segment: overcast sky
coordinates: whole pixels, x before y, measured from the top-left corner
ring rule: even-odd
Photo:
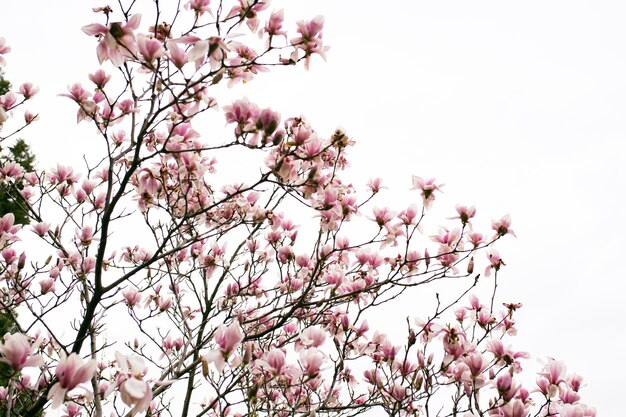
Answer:
[[[371,176],[382,176],[390,189],[378,205],[405,202],[412,174],[435,178],[446,184],[443,197],[436,202],[444,215],[451,215],[455,203],[475,204],[483,224],[510,212],[517,237],[499,248],[507,266],[502,275],[502,301],[517,300],[525,304],[518,318],[520,334],[513,342],[518,349],[530,351],[535,359],[550,356],[567,361],[568,369],[583,375],[588,383],[583,392],[583,401],[597,407],[599,416],[623,416],[622,395],[626,361],[618,355],[626,353],[626,336],[623,328],[626,279],[621,263],[626,253],[625,189],[626,39],[626,3],[619,1],[389,1],[274,0],[273,7],[284,8],[287,22],[320,14],[326,17],[324,40],[331,46],[326,63],[315,58],[309,72],[292,68],[265,74],[246,86],[233,89],[233,98],[244,95],[287,116],[305,114],[319,132],[328,134],[341,125],[358,143],[352,151],[353,181],[363,183]],[[79,28],[98,19],[90,11],[91,2],[63,0],[50,2],[40,0],[27,2],[7,1],[0,3],[0,32],[13,48],[6,71],[11,82],[33,81],[43,91],[38,100],[43,119],[25,135],[35,150],[41,167],[50,166],[73,152],[79,155],[92,128],[74,126],[75,106],[56,95],[97,68],[94,44]],[[541,367],[533,358],[525,365],[528,370]],[[409,299],[401,314],[414,308]]]

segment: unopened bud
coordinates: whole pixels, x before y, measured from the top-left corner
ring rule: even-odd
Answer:
[[[202,373],[205,378],[207,378],[209,374],[209,366],[208,361],[206,357],[202,357],[202,361],[201,359],[202,365]]]
[[[468,274],[472,274],[474,269],[474,259],[472,256],[468,264],[467,268],[467,272]]]
[[[412,329],[409,330],[408,343],[408,347],[409,347],[413,346],[416,342],[416,336],[414,331]]]
[[[19,270],[23,269],[25,265],[26,255],[23,251],[19,257],[18,262],[18,270]]]

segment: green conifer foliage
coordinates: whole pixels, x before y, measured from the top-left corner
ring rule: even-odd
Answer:
[[[25,207],[21,204],[21,198],[17,190],[13,186],[5,184],[0,184],[0,217],[8,213],[13,213],[15,217],[15,224],[28,224],[29,220],[28,213]],[[13,162],[21,166],[25,173],[33,171],[34,167],[35,158],[26,142],[22,139],[18,139],[13,145],[6,148],[0,148],[0,161],[1,165]],[[4,78],[2,73],[0,73],[0,95],[4,94],[10,90],[10,83]]]

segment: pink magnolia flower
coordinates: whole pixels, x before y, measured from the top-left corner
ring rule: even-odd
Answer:
[[[238,322],[234,322],[227,327],[223,325],[219,327],[215,334],[215,340],[219,347],[221,352],[228,356],[232,353],[235,348],[243,341],[244,335]]]
[[[563,362],[552,359],[551,358],[544,367],[543,371],[538,374],[547,379],[550,384],[554,385],[558,385],[562,382],[566,382],[564,378],[566,371],[566,367]]]
[[[14,225],[15,218],[12,213],[8,213],[0,218],[0,247],[3,247],[5,243],[14,241],[19,239],[15,235],[20,229],[20,225]]]
[[[127,306],[132,308],[140,302],[142,297],[141,295],[135,288],[131,286],[122,292],[122,294],[126,302]]]
[[[89,79],[95,84],[97,88],[102,89],[108,82],[111,78],[111,75],[109,75],[101,69],[99,69],[93,74],[89,74]]]
[[[51,278],[43,278],[39,283],[41,291],[41,294],[44,295],[50,292],[54,292],[55,290],[55,280]]]
[[[574,391],[578,392],[582,385],[583,377],[577,374],[572,374],[567,377],[567,383]]]
[[[432,203],[435,199],[435,191],[440,191],[442,184],[435,184],[435,179],[432,178],[424,180],[423,178],[413,175],[412,180],[413,185],[411,189],[419,190],[422,196],[424,205],[426,209],[431,207]]]
[[[18,164],[14,162],[7,162],[0,170],[0,174],[5,177],[14,180],[20,179],[23,175],[23,168]]]
[[[319,54],[323,59],[327,59],[325,53],[327,49],[323,44],[322,37],[322,31],[324,23],[324,16],[317,16],[309,21],[298,21],[297,23],[299,36],[290,40],[290,43],[297,48],[294,52],[296,55],[291,56],[293,61],[297,60],[297,50],[299,49],[305,52],[305,70],[309,68],[311,54]]]
[[[503,372],[498,378],[496,384],[497,390],[502,396],[505,401],[510,401],[516,394],[519,390],[520,386],[515,383],[510,372]]]
[[[286,358],[285,354],[282,350],[278,349],[272,349],[267,355],[265,359],[266,362],[272,370],[275,375],[280,374],[283,367],[284,367]]]
[[[464,225],[468,224],[470,219],[474,217],[476,213],[476,210],[474,206],[467,207],[467,206],[460,205],[456,205],[455,208],[457,212],[457,216],[452,217],[451,219],[460,219],[463,225]]]
[[[271,43],[272,38],[275,36],[283,36],[286,41],[287,36],[287,32],[282,30],[282,26],[284,18],[284,13],[282,9],[277,11],[273,11],[263,30],[269,37],[268,43]],[[259,33],[260,37],[262,34],[260,31]]]
[[[326,339],[326,332],[319,328],[311,327],[306,329],[301,333],[300,338],[300,343],[306,347],[319,347],[323,345]]]
[[[305,374],[312,378],[318,375],[320,371],[320,368],[324,360],[324,354],[316,349],[312,348],[307,350],[300,353],[300,359],[299,361]]]
[[[244,338],[244,335],[238,322],[235,321],[228,326],[222,325],[216,330],[214,337],[215,342],[219,346],[219,350],[211,350],[202,358],[203,366],[208,367],[208,363],[213,363],[219,373],[222,371],[228,359],[234,350],[240,345]]]
[[[510,229],[511,222],[511,218],[508,214],[497,221],[493,220],[491,225],[492,229],[496,232],[496,237],[499,236],[501,237],[510,234],[516,237],[516,235],[512,229]]]
[[[162,42],[161,42],[156,39],[141,35],[137,37],[137,44],[139,52],[144,59],[146,63],[151,67],[155,60],[164,56],[165,52]]]
[[[526,414],[526,409],[524,404],[520,399],[515,399],[503,406],[498,408],[495,415],[503,417],[526,417],[527,413]]]
[[[39,115],[37,114],[32,113],[32,112],[27,110],[27,111],[24,112],[24,120],[26,124],[29,124],[39,119]]]
[[[142,379],[147,372],[147,368],[142,358],[136,355],[126,356],[116,351],[115,355],[118,365],[122,369],[122,373],[118,378],[118,387],[122,401],[127,405],[133,407],[130,412],[131,416],[146,411],[148,408],[152,399],[152,391],[148,383]]]
[[[252,32],[256,31],[259,23],[257,13],[262,11],[268,8],[270,1],[238,0],[239,4],[234,6],[229,12],[228,17],[232,17],[238,15],[241,17],[242,21],[246,20],[245,21],[247,25]]]
[[[76,230],[76,238],[80,245],[87,247],[95,240],[100,240],[94,237],[94,230],[92,226],[87,225],[80,229]]]
[[[485,255],[488,257],[490,264],[485,269],[485,276],[489,277],[491,274],[491,270],[499,271],[500,267],[506,265],[500,256],[498,250],[492,249]]]
[[[41,341],[38,339],[31,345],[28,337],[21,333],[9,334],[7,333],[4,337],[4,341],[0,343],[0,354],[2,354],[0,361],[7,364],[16,371],[20,371],[25,367],[31,367],[43,364],[43,358],[39,355],[32,355],[38,348]]]
[[[96,370],[97,364],[95,360],[91,359],[85,362],[77,353],[71,353],[69,356],[62,358],[56,368],[55,372],[58,382],[52,386],[47,396],[48,400],[52,400],[52,408],[58,408],[64,401],[66,393],[77,387],[80,384],[89,381],[93,376]]]
[[[61,417],[77,417],[81,416],[82,412],[82,407],[77,404],[78,403],[71,402],[66,404],[65,405],[66,410],[65,414],[62,414]]]
[[[33,84],[31,83],[23,83],[19,88],[18,92],[23,95],[23,96],[25,100],[32,98],[39,90],[37,87],[33,86]]]
[[[16,94],[11,91],[10,91],[5,94],[1,96],[0,97],[0,106],[4,107],[5,110],[9,110],[15,106],[18,102],[18,98]]]
[[[478,232],[470,232],[467,236],[468,240],[473,246],[474,248],[478,246],[482,243],[484,238],[482,234]]]
[[[101,64],[108,59],[117,67],[122,66],[123,62],[132,57],[132,53],[135,49],[135,43],[134,32],[139,26],[141,18],[141,14],[134,14],[126,23],[118,22],[113,22],[107,27],[101,24],[92,24],[82,27],[83,32],[90,36],[100,36],[101,38],[97,48],[97,56]]]
[[[386,224],[393,219],[396,213],[392,211],[387,207],[382,208],[374,207],[373,210],[374,217],[367,217],[373,220],[381,227],[382,227]]]
[[[185,6],[185,8],[193,10],[197,14],[195,15],[199,17],[206,13],[212,14],[211,10],[209,6],[210,2],[210,0],[190,0]]]
[[[189,59],[185,51],[178,46],[177,42],[169,39],[166,43],[167,49],[167,53],[170,60],[177,68],[182,69]]]

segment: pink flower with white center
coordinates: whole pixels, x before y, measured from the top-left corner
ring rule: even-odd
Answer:
[[[423,199],[424,208],[429,209],[435,199],[435,191],[440,191],[442,184],[435,184],[435,179],[431,178],[426,180],[420,177],[413,175],[412,180],[413,185],[411,189],[414,190],[419,190],[421,195]]]
[[[57,366],[55,372],[58,382],[49,390],[47,398],[52,401],[51,407],[54,409],[59,407],[64,401],[66,393],[77,387],[80,384],[89,381],[93,376],[96,370],[97,364],[95,360],[91,359],[85,362],[80,356],[75,353],[71,353],[68,357],[63,357]]]
[[[1,37],[0,38],[0,66],[4,66],[6,63],[6,61],[2,55],[6,54],[11,51],[11,49],[6,43],[6,42],[5,38]],[[0,124],[2,123],[0,120]]]
[[[511,218],[509,213],[497,221],[492,221],[492,228],[496,233],[495,237],[501,237],[510,234],[515,237],[517,236],[512,229],[510,229],[511,222]]]
[[[39,355],[32,355],[38,348],[41,341],[38,339],[31,345],[29,338],[25,335],[21,333],[9,334],[7,333],[4,337],[4,341],[0,343],[0,354],[2,354],[1,362],[5,363],[15,370],[19,371],[26,367],[38,366],[43,364],[43,358]]]

